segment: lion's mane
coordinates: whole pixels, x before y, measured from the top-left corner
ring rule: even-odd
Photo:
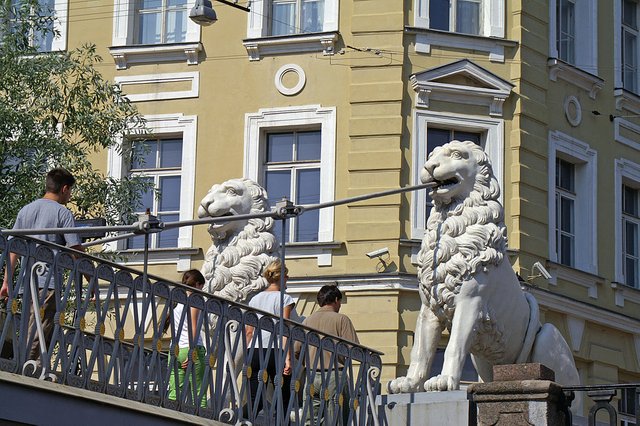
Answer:
[[[250,219],[242,230],[229,234],[219,235],[212,234],[212,244],[205,256],[205,261],[201,269],[206,281],[204,290],[233,301],[243,302],[247,300],[253,295],[267,288],[268,284],[262,273],[266,265],[276,259],[279,246],[276,238],[271,231],[275,222],[271,217]],[[268,203],[265,190],[250,179],[242,179],[243,183],[251,193],[252,201],[251,213],[258,213],[268,211]]]
[[[502,207],[499,202],[500,189],[486,154],[480,147],[474,146],[471,153],[479,166],[472,191],[465,199],[454,199],[447,203],[434,199],[434,205],[427,221],[427,227],[418,257],[420,290],[432,311],[450,327],[455,309],[455,295],[459,293],[462,283],[472,277],[481,267],[484,271],[488,265],[498,265],[505,255],[507,239]]]

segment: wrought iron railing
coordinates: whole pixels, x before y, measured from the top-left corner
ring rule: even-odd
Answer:
[[[612,426],[623,425],[640,425],[640,383],[623,383],[621,384],[598,385],[564,386],[562,388],[569,403],[575,400],[576,393],[584,393],[594,404],[590,406],[586,421],[589,426],[602,425],[608,425]],[[589,402],[585,400],[585,405]]]
[[[0,267],[11,276],[4,320],[0,325],[0,370],[52,380],[64,384],[231,423],[250,424],[317,424],[324,417],[326,424],[343,424],[364,425],[377,423],[374,398],[379,392],[381,354],[366,347],[315,331],[293,322],[170,281],[93,256],[25,236],[0,236]],[[179,330],[185,325],[192,337],[191,307],[200,311],[196,328],[201,331],[205,359],[191,337],[183,387],[174,400],[169,398],[171,374],[177,375],[182,367],[177,361]],[[272,391],[266,369],[269,360],[276,360],[276,371],[282,372],[285,354],[290,354],[292,367],[289,399],[283,399],[282,374],[276,373]],[[46,316],[41,308],[48,294],[37,290],[38,286],[52,289],[55,300],[52,337],[45,338],[41,319]],[[254,327],[253,340],[264,331],[270,332],[269,342],[262,342],[259,371],[252,371],[248,362],[257,350],[252,342],[246,342],[246,326]],[[165,321],[179,305],[184,309],[178,326],[165,330]],[[258,377],[256,401],[250,397],[250,379]],[[205,361],[201,385],[197,386],[196,364]],[[8,261],[10,251],[21,259],[15,272]],[[37,335],[39,342],[36,359],[29,359],[29,352]],[[309,348],[317,348],[315,356],[310,356]],[[29,321],[32,312],[36,322],[30,326]],[[329,354],[327,364],[321,354]],[[257,400],[263,401],[261,411]]]

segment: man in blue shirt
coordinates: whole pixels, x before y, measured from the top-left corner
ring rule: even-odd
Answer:
[[[65,206],[70,200],[73,187],[75,183],[75,178],[71,173],[62,168],[54,168],[46,175],[45,193],[43,197],[28,204],[19,211],[13,229],[75,228],[75,222],[72,214]],[[48,288],[44,289],[46,282],[46,276],[39,276],[39,288],[47,292],[44,302],[40,308],[43,313],[42,322],[46,346],[48,346],[53,332],[53,321],[56,311],[55,294],[54,290],[55,280],[50,278]],[[84,251],[79,235],[75,233],[67,234],[34,234],[33,237],[82,251]],[[29,355],[29,359],[38,359],[40,350],[38,334],[36,333]],[[9,274],[5,272],[2,286],[0,290],[0,298],[6,298],[8,294],[8,286]],[[19,255],[10,252],[9,259],[11,266],[10,270],[14,271]],[[34,325],[33,312],[30,313],[29,328],[31,331]]]

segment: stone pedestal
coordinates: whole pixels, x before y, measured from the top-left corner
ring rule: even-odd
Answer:
[[[493,425],[514,426],[525,425],[548,426],[565,425],[567,414],[566,401],[565,396],[560,386],[554,382],[554,372],[541,364],[500,365],[494,367],[494,382],[473,384],[468,389],[470,398],[477,406],[477,425]]]
[[[404,394],[384,395],[378,396],[376,401],[381,417],[380,425],[391,426],[417,426],[432,425],[465,426],[474,423],[469,421],[469,404],[466,391],[451,391],[447,392],[427,392]]]

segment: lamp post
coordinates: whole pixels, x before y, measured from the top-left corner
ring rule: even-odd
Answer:
[[[196,0],[195,4],[189,13],[189,18],[197,24],[203,26],[208,26],[217,21],[217,15],[213,8],[210,0]],[[219,2],[244,11],[246,12],[250,12],[250,8],[239,5],[235,2],[224,0],[217,0]]]

